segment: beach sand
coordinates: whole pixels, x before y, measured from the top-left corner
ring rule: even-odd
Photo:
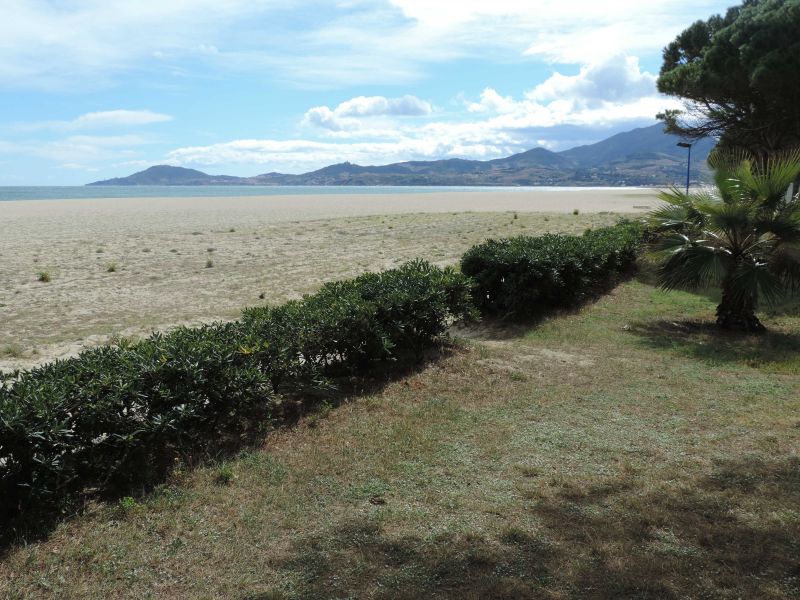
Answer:
[[[624,214],[640,213],[655,205],[655,191],[623,189],[619,190],[450,192],[419,194],[284,196],[212,198],[142,198],[0,202],[0,369],[26,368],[54,358],[66,357],[116,336],[138,336],[171,326],[235,318],[243,307],[266,302],[279,303],[316,289],[324,282],[391,267],[418,256],[442,265],[455,263],[466,248],[489,237],[552,232],[582,232],[585,228],[611,224]],[[38,272],[49,272],[50,282],[38,282]]]

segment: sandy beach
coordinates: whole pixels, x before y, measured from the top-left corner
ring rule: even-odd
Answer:
[[[440,264],[454,264],[466,248],[489,237],[552,232],[574,232],[615,222],[622,214],[641,213],[656,204],[654,191],[622,188],[618,190],[472,192],[458,193],[182,198],[142,198],[0,202],[0,370],[28,367],[50,359],[72,355],[89,346],[105,342],[114,336],[137,336],[178,324],[235,318],[242,307],[265,302],[278,303],[314,290],[326,281],[390,267],[419,256]],[[51,277],[49,283],[37,280],[44,271]]]

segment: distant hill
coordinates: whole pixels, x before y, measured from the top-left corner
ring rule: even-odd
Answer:
[[[117,178],[91,183],[87,185],[115,185],[119,186],[140,185],[203,185],[226,184],[236,184],[242,178],[231,176],[212,176],[198,170],[166,165],[158,165],[133,174],[127,177]]]
[[[544,148],[536,148],[504,158],[483,161],[460,159],[447,159],[431,161],[410,161],[378,166],[363,166],[346,162],[332,165],[307,173],[296,175],[273,172],[249,177],[210,175],[197,170],[165,165],[155,166],[129,176],[90,183],[97,186],[156,185],[402,185],[583,186],[665,185],[684,182],[686,165],[686,150],[675,146],[679,139],[663,132],[661,124],[618,134],[594,144],[581,146],[560,152],[553,152]],[[692,180],[704,179],[707,175],[706,159],[715,142],[703,139],[692,148]]]

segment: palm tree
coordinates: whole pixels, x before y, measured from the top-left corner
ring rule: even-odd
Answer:
[[[696,289],[714,285],[721,287],[722,297],[716,311],[717,323],[722,328],[744,331],[763,331],[764,327],[754,313],[760,297],[771,303],[785,293],[796,291],[800,285],[800,198],[787,195],[787,190],[800,173],[800,149],[758,161],[743,153],[714,153],[708,162],[714,171],[716,187],[687,194],[675,188],[661,194],[662,205],[650,213],[649,221],[657,233],[655,249],[663,260],[659,267],[659,280],[664,289]]]

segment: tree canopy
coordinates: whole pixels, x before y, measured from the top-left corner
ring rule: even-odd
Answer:
[[[668,131],[693,139],[718,135],[720,147],[743,147],[758,155],[768,155],[780,150],[800,146],[800,0],[745,0],[741,5],[730,8],[724,16],[716,15],[705,21],[696,21],[664,49],[662,66],[657,84],[660,92],[685,99],[686,111],[669,110],[658,116],[665,121]]]

